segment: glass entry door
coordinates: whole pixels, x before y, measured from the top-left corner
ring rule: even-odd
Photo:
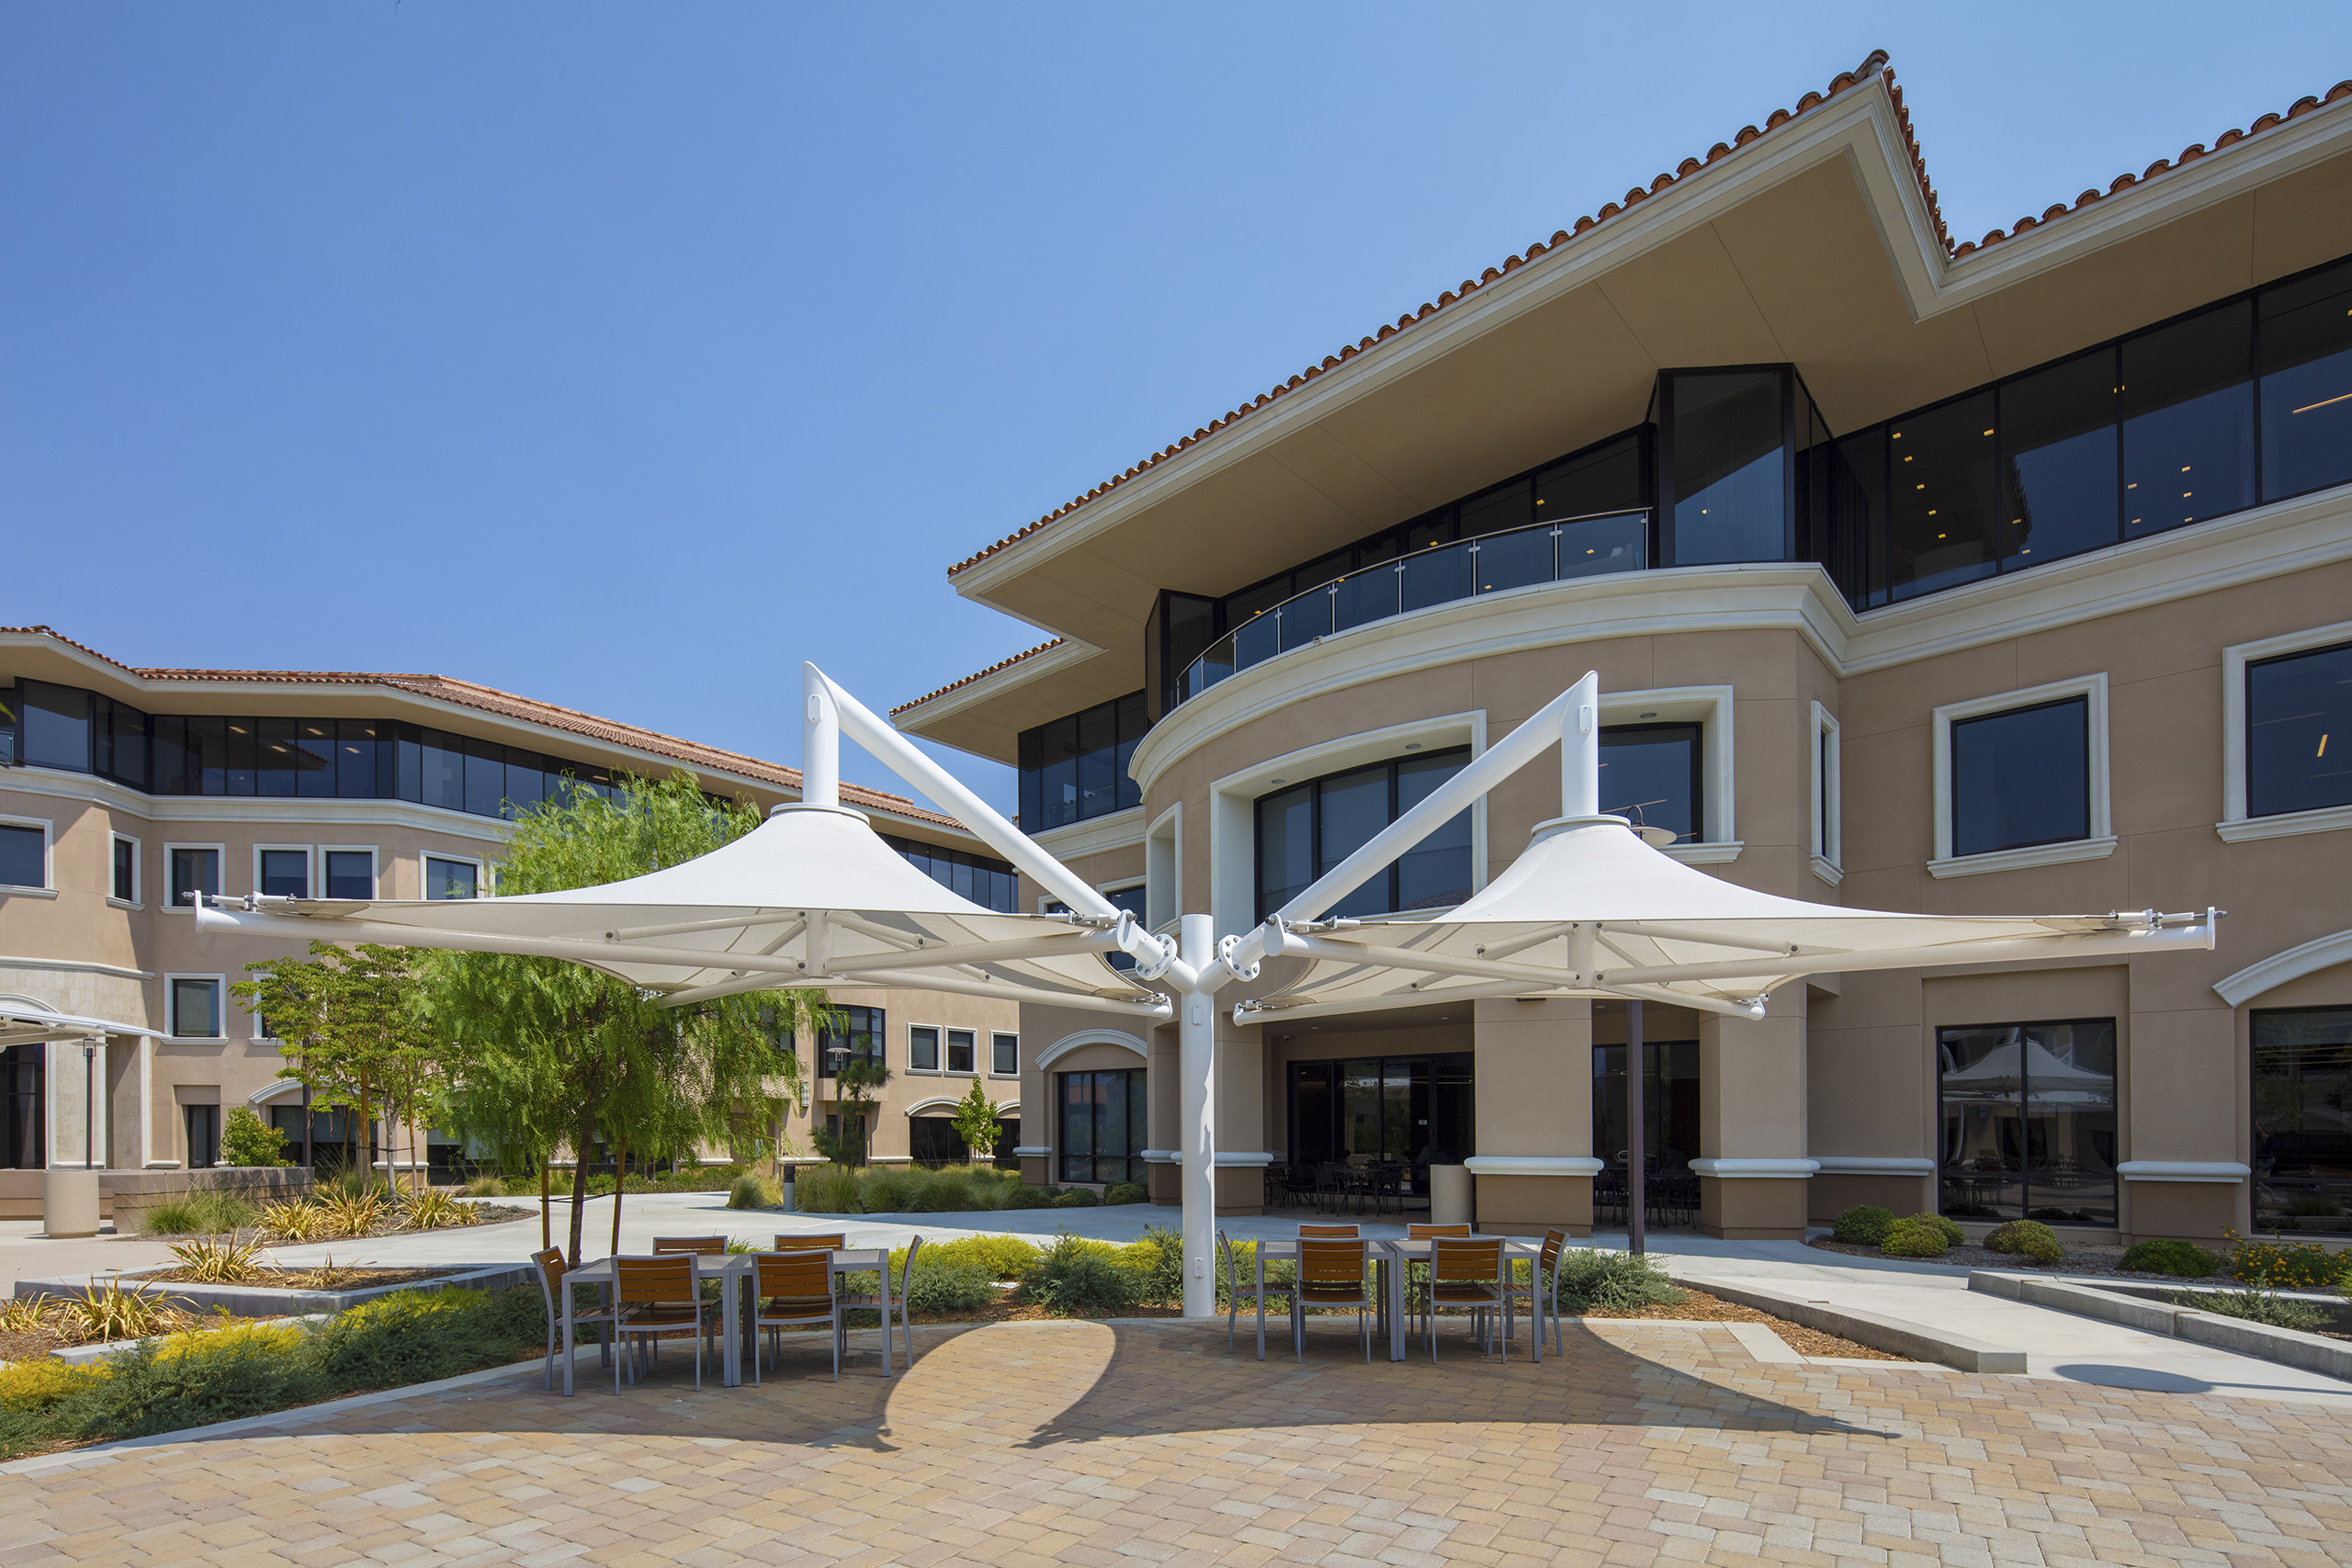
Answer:
[[[1472,1054],[1460,1053],[1424,1056],[1362,1058],[1291,1063],[1288,1071],[1289,1158],[1293,1167],[1309,1169],[1330,1167],[1396,1172],[1399,1195],[1426,1201],[1429,1167],[1462,1163],[1474,1150]]]

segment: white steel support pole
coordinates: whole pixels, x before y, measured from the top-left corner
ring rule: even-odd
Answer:
[[[1216,1179],[1214,1005],[1212,993],[1194,985],[1178,993],[1180,1106],[1181,1192],[1184,1272],[1182,1313],[1186,1318],[1213,1318],[1216,1314]],[[1214,922],[1207,914],[1182,914],[1179,928],[1179,964],[1194,976],[1209,974],[1216,953]]]
[[[839,806],[839,759],[840,731],[839,712],[829,682],[813,663],[804,662],[804,739],[802,763],[802,804],[831,807]]]
[[[1599,686],[1597,671],[1589,671],[1569,690],[1563,717],[1560,755],[1562,785],[1561,815],[1566,818],[1600,815],[1599,750]]]

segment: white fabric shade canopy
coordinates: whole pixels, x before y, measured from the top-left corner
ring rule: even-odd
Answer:
[[[784,805],[747,835],[695,860],[622,881],[574,890],[471,900],[345,900],[253,897],[230,907],[207,898],[198,908],[199,926],[329,940],[538,954],[576,961],[678,1003],[763,988],[901,986],[1164,1017],[1169,1004],[1106,964],[1102,953],[1117,946],[1131,917],[1001,914],[956,895],[917,869],[873,831],[864,814],[838,807]]]
[[[0,1049],[19,1044],[85,1039],[95,1035],[116,1034],[153,1036],[158,1032],[149,1028],[106,1020],[51,1012],[17,1002],[0,1007]]]

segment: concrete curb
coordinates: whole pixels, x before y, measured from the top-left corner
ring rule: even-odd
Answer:
[[[1914,1323],[1861,1309],[1829,1305],[1747,1280],[1726,1280],[1677,1269],[1672,1276],[1679,1281],[1729,1301],[1765,1311],[1802,1325],[1835,1335],[1880,1350],[1976,1373],[2026,1373],[2029,1370],[2028,1352],[1953,1334],[1931,1330]]]
[[[481,1265],[442,1278],[338,1292],[271,1289],[261,1286],[141,1281],[127,1275],[116,1276],[127,1288],[141,1288],[183,1309],[201,1313],[222,1307],[236,1316],[281,1316],[337,1313],[384,1295],[409,1291],[438,1292],[454,1286],[488,1291],[532,1281],[535,1273],[527,1262]],[[57,1298],[77,1294],[96,1283],[95,1277],[78,1283],[67,1278],[17,1280],[12,1293],[20,1300],[45,1294]]]
[[[1972,1270],[1968,1289],[2113,1323],[2146,1333],[2183,1339],[2352,1382],[2352,1343],[2274,1326],[2090,1286],[2067,1283],[2048,1277],[1988,1270]]]

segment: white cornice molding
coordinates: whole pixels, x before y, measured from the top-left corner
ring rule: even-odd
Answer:
[[[2213,990],[2233,1008],[2292,980],[2340,964],[2352,964],[2352,930],[2345,930],[2310,941],[2271,955],[2240,970],[2214,984]]]
[[[1603,1170],[1603,1163],[1599,1157],[1520,1155],[1475,1155],[1464,1160],[1464,1168],[1476,1176],[1532,1176],[1590,1178]]]
[[[154,972],[90,961],[10,955],[0,955],[0,967],[95,974],[138,981],[154,978]]]
[[[1817,1156],[1812,1157],[1819,1175],[1889,1175],[1914,1176],[1931,1175],[1938,1169],[1937,1163],[1933,1158],[1913,1156]]]
[[[2323,808],[2217,823],[2214,828],[2220,839],[2232,843],[2352,829],[2352,806]]]
[[[1139,805],[1097,818],[1032,833],[1032,839],[1061,861],[1142,845],[1146,833],[1143,807]]]
[[[505,821],[401,800],[267,796],[150,795],[96,776],[27,765],[0,772],[0,795],[14,792],[79,801],[102,807],[110,812],[153,823],[219,822],[271,825],[300,823],[357,827],[397,827],[494,845],[503,844],[512,829]]]
[[[1703,1157],[1689,1160],[1689,1168],[1701,1176],[1724,1179],[1808,1179],[1820,1170],[1820,1162],[1811,1158]]]
[[[2222,1161],[2183,1161],[2128,1160],[2117,1165],[2118,1174],[2126,1181],[2160,1181],[2207,1184],[2239,1184],[2252,1173],[2245,1163]]]
[[[1089,1045],[1100,1044],[1115,1046],[1131,1052],[1148,1060],[1149,1051],[1148,1043],[1138,1036],[1124,1031],[1098,1027],[1084,1029],[1064,1036],[1036,1053],[1033,1060],[1035,1067],[1043,1069],[1075,1051]]]
[[[1341,407],[1412,373],[1479,336],[1721,217],[1728,209],[1826,161],[1844,160],[1856,178],[1909,312],[1916,321],[1937,316],[2336,154],[2352,137],[2352,99],[2328,105],[1955,261],[1937,239],[1883,77],[1877,74],[1534,260],[1503,274],[1396,337],[1285,392],[1211,437],[1159,461],[1102,496],[977,560],[955,576],[959,594],[987,604],[993,589],[1245,458],[1278,445]]]

